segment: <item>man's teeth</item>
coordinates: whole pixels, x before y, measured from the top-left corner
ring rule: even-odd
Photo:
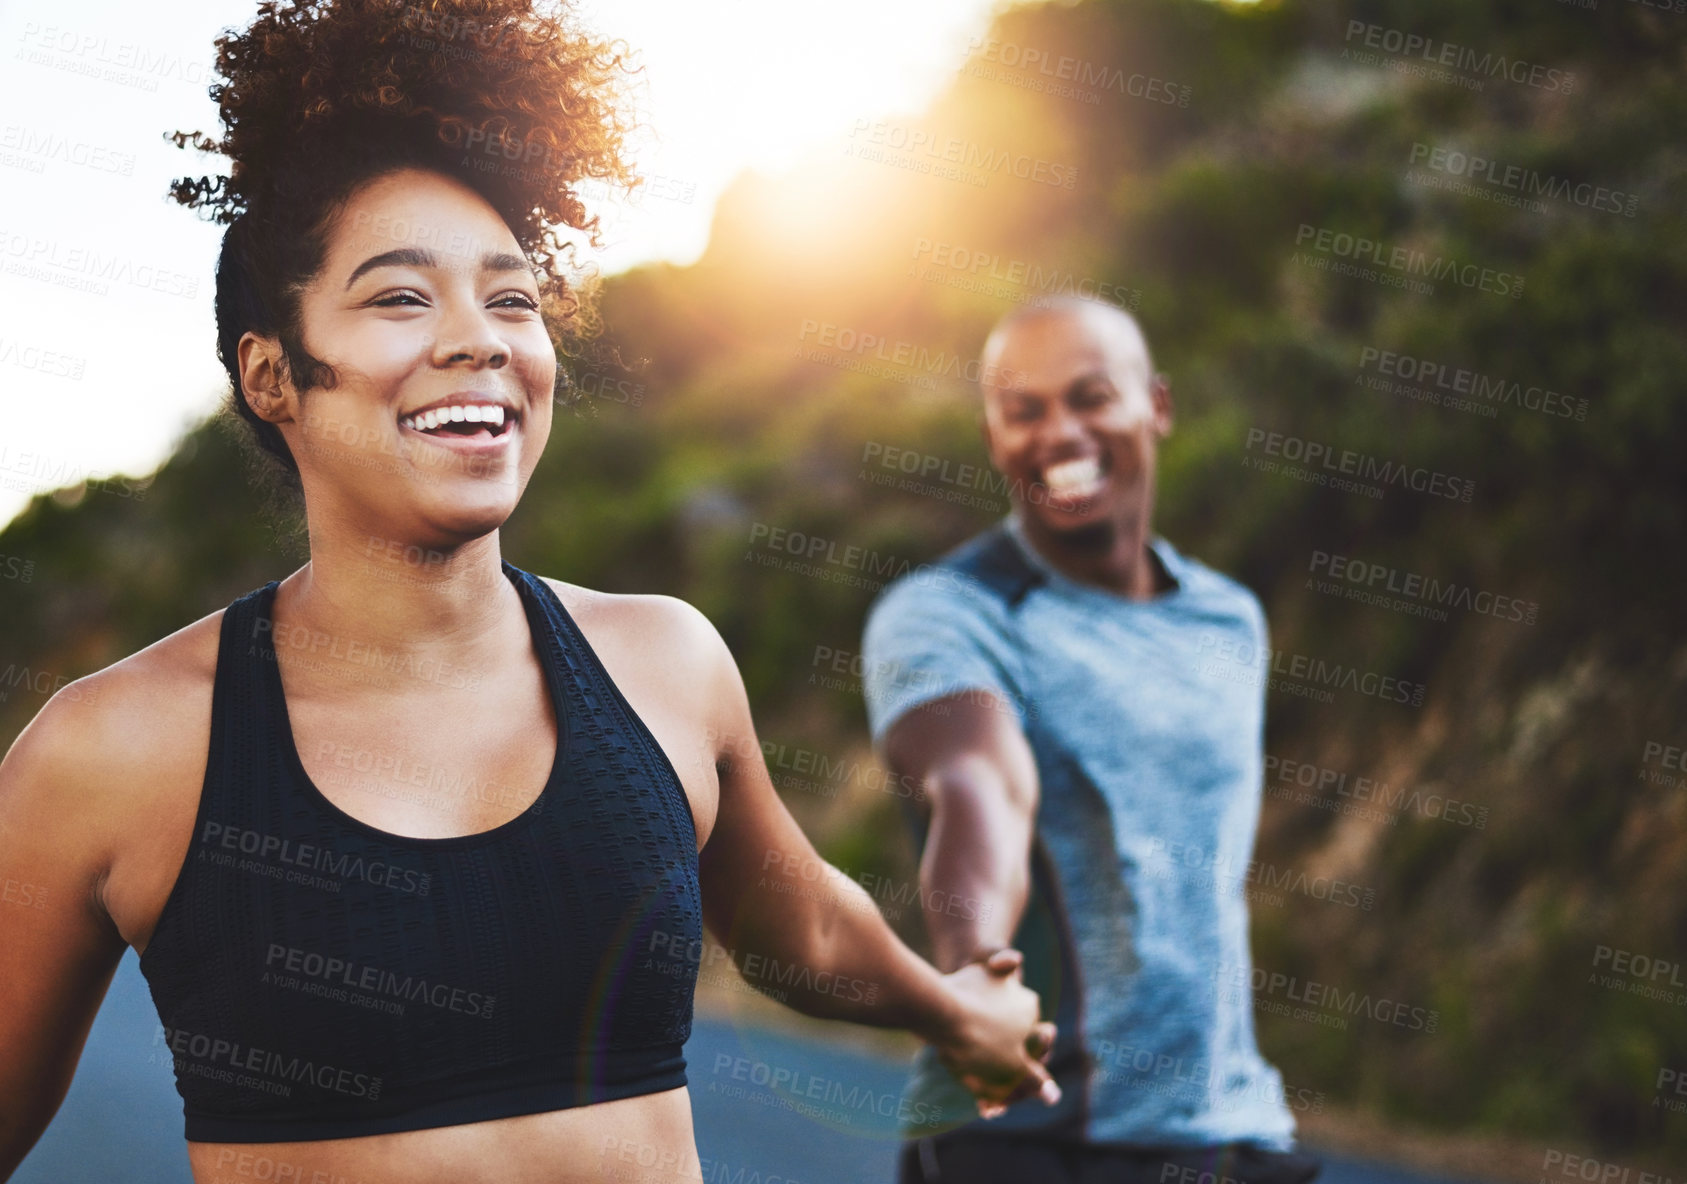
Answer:
[[[403,426],[426,432],[448,422],[481,422],[499,426],[505,422],[505,409],[500,405],[488,405],[466,404],[435,408],[415,416],[402,417],[399,422]]]
[[[1052,493],[1063,494],[1087,493],[1100,484],[1100,465],[1096,458],[1082,458],[1057,463],[1046,468],[1043,473],[1044,481]]]

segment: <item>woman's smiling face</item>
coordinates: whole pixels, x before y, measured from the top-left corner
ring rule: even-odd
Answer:
[[[374,537],[444,545],[465,542],[498,528],[514,509],[543,451],[550,428],[557,358],[539,311],[540,287],[511,230],[491,205],[467,186],[437,172],[408,168],[377,176],[355,190],[329,228],[323,264],[300,296],[301,339],[307,352],[334,369],[337,382],[298,394],[289,387],[276,421],[296,459],[310,517],[348,523]]]

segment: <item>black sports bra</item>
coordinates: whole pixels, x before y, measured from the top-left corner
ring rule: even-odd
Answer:
[[[556,595],[544,582],[504,561],[502,569],[521,594],[557,717],[555,764],[540,795],[524,813],[484,833],[435,839],[402,837],[362,823],[332,804],[306,776],[292,736],[271,634],[275,580],[230,604],[222,621],[212,709],[209,760],[190,847],[140,965],[160,1015],[191,1142],[249,1142],[327,1139],[458,1124],[588,1104],[682,1087],[702,929],[695,832],[688,800],[672,764],[613,682]],[[395,761],[386,775],[437,792],[473,792],[472,785],[427,786],[435,771],[375,751],[361,759]],[[392,664],[376,650],[363,650],[356,660]]]

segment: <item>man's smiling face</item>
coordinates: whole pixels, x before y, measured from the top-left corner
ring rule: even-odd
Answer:
[[[991,335],[984,352],[984,417],[986,438],[993,464],[1008,480],[1028,526],[1075,541],[1080,534],[1109,542],[1121,531],[1145,535],[1153,499],[1157,444],[1172,426],[1169,394],[1163,380],[1153,374],[1145,342],[1134,321],[1120,310],[1094,303],[1060,305],[1010,319]]]

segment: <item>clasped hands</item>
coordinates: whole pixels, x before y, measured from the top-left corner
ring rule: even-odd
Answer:
[[[981,1118],[997,1118],[1009,1105],[1035,1093],[1049,1106],[1059,1102],[1062,1093],[1046,1067],[1057,1036],[1055,1024],[1039,1021],[1039,998],[1022,981],[1023,954],[1014,948],[1003,948],[979,955],[944,978],[958,1005],[959,1018],[948,1038],[933,1043],[939,1058],[974,1096]]]

